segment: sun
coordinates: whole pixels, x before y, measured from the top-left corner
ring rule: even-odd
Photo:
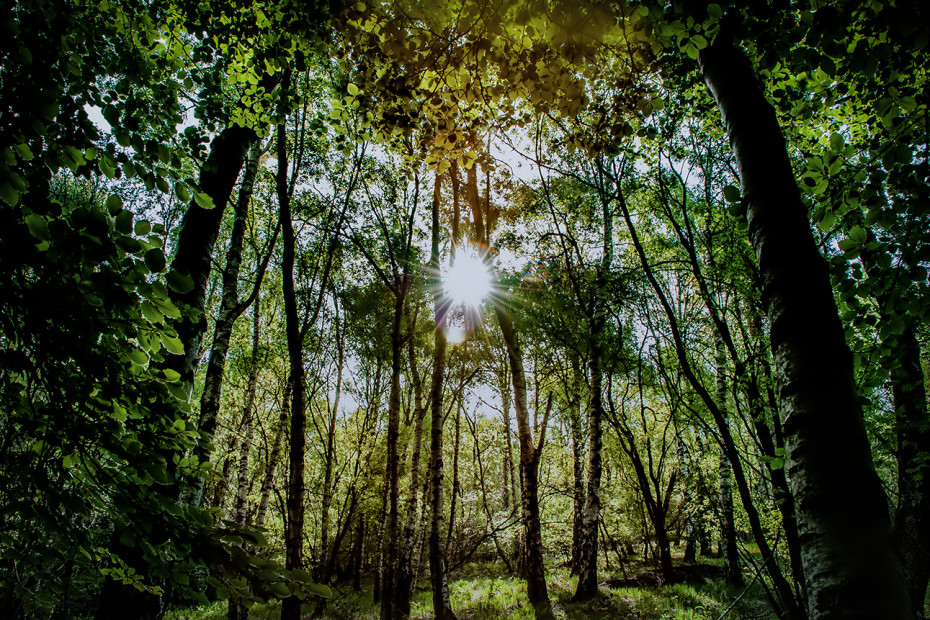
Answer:
[[[480,307],[491,291],[492,281],[490,271],[480,255],[473,249],[466,247],[457,254],[453,263],[444,272],[442,276],[443,288],[444,293],[453,305],[463,305],[470,308],[476,308]]]

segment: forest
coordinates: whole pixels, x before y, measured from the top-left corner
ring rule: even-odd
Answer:
[[[906,0],[674,0],[12,0],[0,23],[0,618],[192,620],[266,618],[470,619],[927,618],[930,574],[930,79],[930,5]]]

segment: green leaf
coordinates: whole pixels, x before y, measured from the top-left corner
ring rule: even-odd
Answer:
[[[166,266],[166,260],[164,254],[160,248],[154,248],[145,253],[144,259],[146,266],[154,273],[158,273],[164,270]]]
[[[5,202],[11,206],[15,206],[19,201],[21,194],[22,193],[17,190],[9,183],[2,183],[0,186],[0,197]]]
[[[215,205],[213,200],[210,196],[203,192],[194,192],[194,199],[197,205],[199,205],[201,208],[209,210],[215,208]]]
[[[836,152],[841,152],[845,145],[845,141],[842,135],[838,133],[833,133],[830,138],[830,144],[832,149]]]
[[[149,322],[154,323],[162,323],[164,320],[164,315],[152,303],[145,299],[142,304],[142,313]]]
[[[739,203],[740,199],[740,191],[737,187],[730,185],[726,185],[723,190],[725,200],[730,203],[733,204]]]
[[[182,355],[184,352],[183,344],[179,338],[169,336],[161,332],[160,337],[162,343],[169,352],[176,355]]]
[[[149,359],[147,354],[143,351],[139,349],[131,349],[128,355],[131,360],[136,363],[140,365],[144,365],[148,363]]]
[[[172,290],[180,294],[185,294],[191,291],[194,287],[194,282],[190,276],[189,276],[173,270],[168,272],[165,278],[168,285]]]
[[[134,226],[134,231],[137,236],[143,236],[148,234],[151,230],[151,225],[149,221],[143,220],[137,220]]]
[[[30,214],[25,218],[30,234],[37,239],[41,241],[49,241],[49,236],[47,222],[42,216],[35,214]]]
[[[185,184],[180,182],[175,184],[175,193],[177,197],[181,202],[186,203],[190,202],[190,192]]]
[[[849,237],[853,240],[858,244],[864,244],[867,239],[867,231],[861,227],[855,224],[850,230]]]
[[[106,206],[111,215],[115,215],[119,213],[123,208],[123,202],[120,196],[115,194],[111,194],[107,199]]]
[[[349,83],[347,87],[347,91],[349,95],[353,96],[357,96],[358,95],[360,91],[359,87],[355,84],[353,83]]]
[[[104,155],[106,156],[100,158],[98,162],[98,167],[105,176],[110,179],[114,178],[116,170],[115,166],[110,162],[112,161],[108,158],[108,154]]]
[[[174,370],[169,368],[164,368],[162,372],[168,382],[173,383],[178,382],[181,377],[180,373]]]

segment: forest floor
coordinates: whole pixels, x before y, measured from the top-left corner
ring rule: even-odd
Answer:
[[[547,584],[556,619],[574,620],[602,619],[635,620],[687,620],[723,618],[749,620],[775,618],[766,602],[762,585],[755,583],[748,588],[730,589],[722,581],[722,559],[702,557],[697,564],[676,566],[679,582],[669,585],[659,585],[658,575],[652,566],[631,562],[623,570],[601,570],[600,596],[585,603],[570,602],[578,579],[570,576],[568,568],[547,566]],[[468,564],[450,575],[450,597],[453,609],[460,620],[503,619],[532,620],[535,616],[526,596],[525,581],[509,576],[502,563],[477,562]],[[325,611],[313,618],[377,620],[380,608],[372,603],[371,583],[354,592],[349,584],[334,586],[335,598],[328,602]],[[226,602],[218,602],[208,607],[180,609],[168,613],[165,620],[220,620],[226,618]],[[433,617],[428,579],[421,579],[412,604],[411,620],[426,620]],[[279,604],[253,606],[249,617],[255,620],[276,620],[279,616]]]

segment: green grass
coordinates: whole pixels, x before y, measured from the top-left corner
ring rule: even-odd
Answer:
[[[719,617],[743,591],[729,589],[717,579],[695,584],[677,584],[655,587],[611,587],[602,584],[599,596],[590,601],[578,603],[570,601],[578,579],[569,575],[568,568],[547,567],[547,585],[556,618],[572,620],[694,620]],[[530,620],[534,618],[533,610],[527,599],[525,581],[509,576],[499,563],[472,563],[458,570],[449,585],[452,608],[461,620]],[[376,620],[379,616],[379,607],[371,603],[371,586],[366,586],[359,593],[347,588],[335,588],[336,597],[328,602],[322,618],[333,620]],[[768,610],[761,586],[755,583],[728,613],[728,618],[764,618],[775,617]],[[166,620],[220,620],[226,617],[226,602],[219,602],[205,608],[191,608],[169,612]],[[422,579],[412,601],[411,620],[426,620],[432,618],[432,605],[428,579]],[[257,620],[276,620],[279,616],[280,604],[256,605],[250,611],[250,618]],[[603,584],[625,576],[604,570],[600,576]],[[641,567],[628,567],[629,575],[636,574]]]

